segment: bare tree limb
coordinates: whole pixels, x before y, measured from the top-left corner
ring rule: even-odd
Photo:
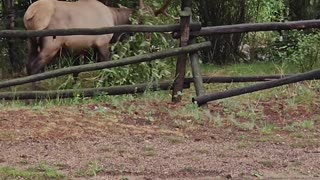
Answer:
[[[173,0],[167,0],[158,10],[154,10],[155,17],[156,16],[160,15],[158,14],[163,14],[167,16],[169,15],[166,11],[166,10],[170,4]]]

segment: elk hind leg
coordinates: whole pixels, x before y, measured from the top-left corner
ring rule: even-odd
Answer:
[[[29,62],[27,66],[28,70],[28,73],[31,75],[36,74],[42,71],[43,71],[44,67],[51,62],[60,49],[60,48],[61,47],[56,44],[53,43],[49,46],[44,46],[43,48],[37,56],[31,60]],[[35,81],[32,85],[33,89],[36,89],[36,86]]]
[[[108,61],[110,58],[110,53],[108,47],[104,46],[99,46],[101,47],[97,47],[98,57],[98,62]]]

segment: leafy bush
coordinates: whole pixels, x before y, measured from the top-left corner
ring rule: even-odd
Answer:
[[[285,0],[251,0],[253,1],[248,1],[247,4],[248,8],[247,13],[248,22],[271,22],[273,21],[278,22],[284,20],[288,11],[288,7],[285,6]]]
[[[285,20],[288,12],[288,7],[285,6],[285,0],[254,0],[247,2],[247,12],[246,18],[247,18],[246,22],[251,23],[276,22],[280,22]],[[254,61],[258,59],[261,60],[261,59],[266,60],[275,58],[274,56],[277,51],[273,51],[283,46],[283,42],[279,40],[280,36],[279,32],[253,32],[245,34],[242,44],[248,44],[250,47],[250,61]],[[263,56],[263,58],[259,58],[259,56]]]
[[[297,42],[294,46],[287,48],[287,54],[286,61],[295,65],[299,68],[300,72],[303,72],[311,70],[316,66],[314,65],[319,65],[320,59],[319,50],[320,52],[320,35],[319,31],[318,32],[308,34],[304,33],[296,33],[296,38]]]
[[[156,61],[131,65],[109,69],[102,70],[96,78],[99,82],[97,86],[106,86],[128,84],[132,84],[142,82],[150,82],[169,77],[173,68],[174,62],[172,58],[167,58],[167,60]],[[159,51],[175,47],[176,45],[176,41],[172,39],[171,34],[149,33],[151,34],[137,33],[130,37],[128,41],[123,42],[119,42],[111,46],[112,60],[116,60],[131,56],[135,56]],[[158,25],[163,24],[173,24],[173,19],[161,17],[155,17],[146,12],[140,10],[133,16],[131,20],[132,24]]]

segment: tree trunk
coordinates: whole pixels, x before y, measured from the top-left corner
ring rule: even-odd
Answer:
[[[14,72],[21,71],[21,70],[23,67],[23,63],[19,60],[18,53],[18,47],[15,45],[17,44],[15,39],[11,38],[7,38],[8,55],[10,63],[11,63],[13,73]],[[14,29],[15,25],[15,17],[14,0],[4,0],[2,1],[3,13],[4,21],[4,25],[7,30],[11,30]]]
[[[243,23],[245,22],[246,0],[214,0],[216,1],[208,0],[200,0],[198,3],[198,13],[200,16],[201,23],[205,26],[214,26],[236,24]],[[240,45],[242,34],[231,34],[229,35],[214,35],[205,38],[211,41],[213,45],[211,49],[206,51],[202,53],[205,57],[203,58],[205,63],[212,63],[221,65],[224,64],[232,63],[238,59],[234,56],[238,50],[238,46]]]

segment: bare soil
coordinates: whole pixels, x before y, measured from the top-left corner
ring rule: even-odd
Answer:
[[[219,117],[224,119],[222,124],[218,125],[213,122],[217,112],[223,112],[223,107],[219,104],[209,104],[208,111],[202,110],[203,115],[211,113],[213,117],[199,120],[192,116],[184,114],[177,110],[184,108],[187,104],[179,104],[138,101],[134,100],[123,104],[119,107],[107,103],[83,105],[44,107],[39,109],[33,108],[6,109],[0,110],[0,167],[12,167],[24,169],[44,162],[49,165],[57,168],[61,173],[65,174],[65,179],[227,179],[320,179],[320,124],[318,118],[320,114],[316,106],[311,110],[300,107],[284,112],[283,104],[279,103],[279,109],[274,109],[275,102],[261,102],[260,104],[263,108],[265,122],[272,122],[277,128],[269,132],[261,131],[261,128],[245,129],[230,123],[227,116],[221,113]],[[302,122],[308,119],[313,119],[315,123],[309,128],[296,127],[291,132],[283,128],[294,122]],[[235,119],[244,122],[249,121],[243,116],[235,116]],[[181,114],[172,114],[176,111]]]

